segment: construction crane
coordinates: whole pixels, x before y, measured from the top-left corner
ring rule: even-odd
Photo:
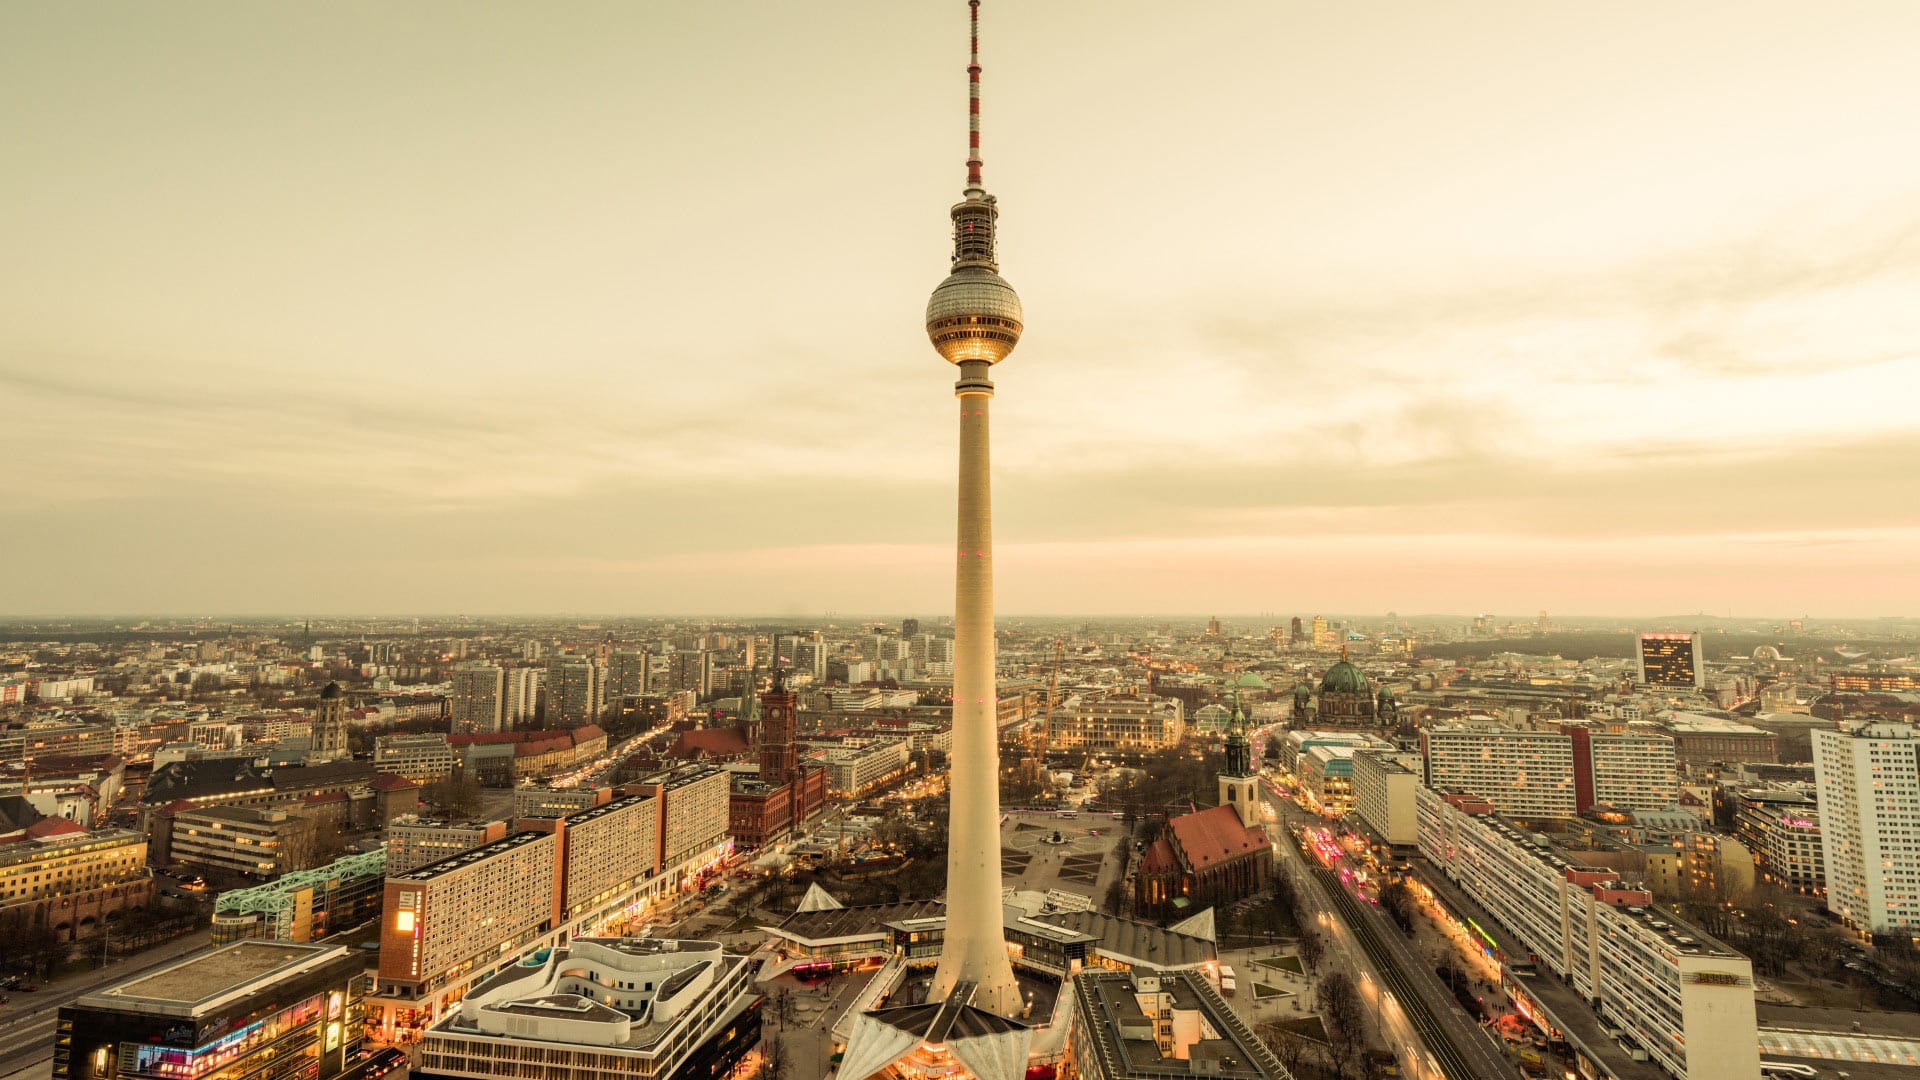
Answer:
[[[1025,750],[1025,767],[1029,780],[1036,782],[1043,781],[1047,773],[1046,754],[1051,741],[1051,723],[1058,699],[1058,681],[1064,658],[1064,639],[1057,639],[1054,643],[1054,654],[1049,678],[1046,702],[1039,725],[1028,729]]]

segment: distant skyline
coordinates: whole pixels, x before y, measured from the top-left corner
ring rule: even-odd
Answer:
[[[0,11],[0,462],[0,549],[10,573],[0,614],[550,612],[951,611],[952,372],[926,345],[919,312],[946,267],[946,213],[964,177],[964,4],[571,5],[563,10],[449,3],[191,8],[25,2]],[[1001,208],[1001,265],[1028,309],[1021,349],[996,374],[996,566],[1001,613],[1187,614],[1217,610],[1668,612],[1843,618],[1920,614],[1920,411],[1920,151],[1908,134],[1920,93],[1908,70],[1920,13],[1909,4],[1477,5],[1028,5],[986,0],[984,163]]]

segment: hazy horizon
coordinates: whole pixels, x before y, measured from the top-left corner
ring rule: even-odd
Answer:
[[[926,345],[920,312],[943,274],[964,156],[964,4],[574,5],[562,10],[442,3],[216,8],[15,4],[0,10],[0,123],[10,134],[0,185],[0,458],[0,548],[13,572],[0,616],[93,617],[130,611],[951,611],[955,375]],[[1910,53],[1920,10],[1896,3],[1558,7],[1512,3],[1348,9],[1261,3],[1039,7],[987,0],[982,9],[985,181],[1000,200],[1002,270],[1026,301],[1027,331],[995,378],[996,591],[1003,616],[1172,610],[1827,612],[1831,620],[1920,613],[1920,504],[1905,496],[1920,441],[1920,157],[1904,119],[1920,112]]]

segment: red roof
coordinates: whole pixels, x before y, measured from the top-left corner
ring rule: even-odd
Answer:
[[[87,830],[82,826],[68,819],[61,817],[47,817],[26,827],[23,835],[29,840],[71,835],[85,834]]]
[[[747,754],[749,748],[744,735],[736,728],[723,727],[682,731],[668,755],[677,758],[691,758],[703,755],[719,757],[729,757]]]
[[[1169,828],[1188,866],[1195,871],[1269,847],[1263,828],[1242,825],[1235,807],[1223,805],[1173,818],[1168,822]]]
[[[1137,871],[1143,875],[1164,874],[1178,869],[1178,861],[1168,840],[1163,836],[1148,846]]]
[[[371,786],[379,790],[388,790],[410,789],[417,786],[413,781],[401,775],[389,773],[378,774],[371,782]]]
[[[346,801],[347,796],[341,790],[324,793],[314,793],[306,795],[303,801],[308,804],[320,804]]]

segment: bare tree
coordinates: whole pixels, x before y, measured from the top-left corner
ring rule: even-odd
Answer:
[[[1281,1019],[1271,1018],[1256,1023],[1254,1033],[1272,1052],[1289,1073],[1298,1076],[1305,1067],[1317,1072],[1326,1066],[1326,1045],[1288,1027]]]

